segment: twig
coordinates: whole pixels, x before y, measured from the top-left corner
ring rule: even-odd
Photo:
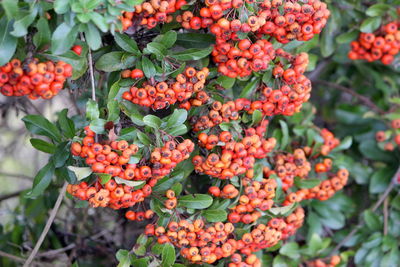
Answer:
[[[94,76],[93,63],[92,55],[91,50],[89,47],[88,58],[89,64],[90,80],[91,78],[92,95],[92,100],[95,101],[96,101],[96,92]]]
[[[33,178],[23,174],[17,174],[4,172],[0,172],[0,176],[7,176],[15,178],[19,178],[28,180],[32,180]]]
[[[62,188],[54,206],[53,210],[52,210],[44,228],[34,248],[26,261],[23,266],[24,267],[29,267],[31,263],[35,257],[47,234],[52,224],[59,209],[63,199],[66,193],[66,189],[68,184],[69,183],[65,182]]]
[[[56,256],[61,253],[65,252],[72,249],[76,247],[76,244],[73,243],[63,248],[52,250],[37,254],[37,257],[45,257],[50,258]]]
[[[400,174],[400,166],[399,166],[394,176],[392,177],[391,182],[384,192],[378,200],[374,205],[370,211],[375,212],[385,200],[386,200],[390,193],[393,189],[395,187],[397,178]],[[361,221],[338,245],[333,249],[330,255],[335,255],[340,248],[361,228],[363,227],[365,221]]]
[[[384,234],[386,237],[388,230],[388,208],[389,200],[387,197],[384,202],[383,208],[384,220]]]
[[[0,255],[1,257],[5,257],[10,259],[14,261],[24,263],[25,261],[25,259],[11,254],[1,251],[0,250]]]
[[[2,196],[0,196],[0,202],[4,200],[5,200],[15,197],[19,196],[20,194],[26,190],[25,188],[24,190],[20,190],[12,193],[6,194]]]
[[[379,114],[383,114],[386,112],[380,108],[376,105],[368,98],[355,92],[353,89],[345,87],[341,85],[321,80],[316,80],[315,83],[319,84],[336,89],[344,92],[347,93],[356,98],[366,106],[370,108]]]

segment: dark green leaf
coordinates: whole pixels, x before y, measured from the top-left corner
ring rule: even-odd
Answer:
[[[24,122],[26,127],[31,133],[48,137],[55,141],[60,142],[62,137],[60,132],[57,127],[45,118],[39,115],[27,115],[22,119]]]
[[[51,43],[51,52],[56,55],[60,55],[66,52],[71,48],[75,41],[78,30],[78,26],[71,26],[64,22],[63,21],[56,29],[53,33]]]
[[[153,63],[147,57],[143,57],[142,60],[142,69],[144,73],[147,78],[151,78],[155,76],[156,72],[156,69]]]
[[[9,34],[12,28],[12,24],[10,20],[9,22],[4,16],[0,21],[0,64],[1,66],[5,64],[10,61],[10,60],[13,56],[16,49],[17,43],[17,38]]]
[[[42,46],[47,44],[50,43],[51,39],[51,32],[48,23],[47,19],[41,17],[36,24],[37,32],[34,36],[33,38],[33,42],[34,44],[37,48],[41,48]]]
[[[75,127],[74,122],[70,119],[67,117],[68,109],[63,109],[59,114],[58,123],[64,135],[69,138],[73,138],[75,135]]]
[[[107,72],[119,71],[133,67],[136,61],[136,57],[121,51],[115,51],[105,54],[99,58],[95,64],[95,67],[99,70]]]
[[[14,29],[10,34],[16,37],[21,37],[27,34],[28,32],[28,27],[32,24],[36,17],[38,13],[38,6],[35,5],[31,11],[30,10],[29,14],[22,18],[14,22],[14,23],[13,27]]]
[[[179,205],[183,207],[195,209],[205,209],[211,205],[213,201],[213,199],[210,195],[202,194],[194,194],[192,195],[188,195],[180,197],[178,201]]]
[[[170,128],[176,127],[182,125],[187,119],[188,114],[186,110],[184,109],[175,109],[173,113],[168,119],[167,123],[167,127]]]
[[[162,256],[162,261],[161,266],[164,267],[171,267],[173,263],[174,265],[176,255],[175,254],[175,248],[169,243],[165,243],[163,249],[161,256]]]
[[[134,39],[132,39],[127,35],[119,33],[115,33],[114,37],[116,42],[120,48],[121,47],[124,50],[136,56],[140,56],[141,53],[140,52],[136,42]]]
[[[296,187],[300,188],[304,188],[309,189],[314,187],[320,184],[321,182],[321,180],[317,179],[301,179],[297,177],[295,179],[295,183]]]
[[[365,33],[371,33],[378,29],[380,27],[381,23],[381,17],[370,17],[363,21],[363,22],[360,27],[360,30]]]
[[[41,195],[50,184],[52,180],[54,173],[55,168],[54,167],[53,162],[50,161],[50,162],[45,165],[37,174],[34,179],[32,189],[27,195],[27,197],[31,198],[35,198]]]
[[[162,123],[162,121],[159,117],[152,115],[145,115],[147,116],[143,117],[143,121],[145,124],[146,125],[155,129],[159,129]]]
[[[201,49],[193,48],[178,52],[174,52],[170,54],[171,57],[181,61],[198,60],[207,56],[211,53],[213,48],[212,47],[208,47],[208,48]]]
[[[226,210],[218,209],[208,209],[201,212],[201,213],[205,218],[208,222],[222,222],[226,220],[227,218],[227,214]]]
[[[55,151],[56,150],[56,146],[53,144],[52,144],[40,139],[31,138],[30,141],[30,142],[34,148],[43,152],[53,154]]]

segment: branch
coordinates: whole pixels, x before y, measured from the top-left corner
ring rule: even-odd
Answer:
[[[315,83],[319,84],[336,89],[344,92],[348,94],[349,94],[357,99],[363,104],[373,110],[379,114],[383,114],[386,112],[380,108],[368,98],[364,96],[357,93],[357,92],[350,88],[345,87],[341,85],[321,80],[316,80]]]
[[[399,166],[394,176],[392,177],[391,182],[384,192],[378,200],[374,205],[371,210],[374,213],[387,198],[395,186],[396,185],[397,177],[400,176],[400,166]],[[335,255],[340,248],[361,228],[363,227],[365,221],[361,221],[338,245],[334,248],[330,255]]]
[[[12,260],[17,262],[24,263],[25,261],[25,259],[11,254],[1,251],[0,252],[0,256],[3,257],[8,258]]]
[[[96,101],[96,96],[95,81],[94,77],[93,62],[91,50],[89,47],[88,58],[89,64],[90,80],[91,78],[92,95],[92,100],[95,101]]]
[[[24,264],[23,267],[29,267],[39,250],[52,224],[59,209],[63,199],[66,193],[66,189],[68,184],[69,183],[65,182],[62,188],[54,206],[53,210],[52,210],[44,228],[33,250]]]
[[[20,190],[12,193],[6,194],[2,196],[0,196],[0,202],[11,198],[19,196],[20,194],[26,190],[25,188],[24,190]]]

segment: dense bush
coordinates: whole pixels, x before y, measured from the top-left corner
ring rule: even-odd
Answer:
[[[56,264],[60,266],[230,266],[397,266],[399,261],[400,197],[397,190],[400,179],[400,98],[398,73],[400,41],[398,1],[360,1],[208,0],[204,1],[78,0],[4,1],[0,2],[0,108],[1,112],[0,175],[5,182],[1,193],[0,263],[4,266]],[[28,178],[34,176],[30,190],[14,179]],[[26,142],[24,133],[29,133],[30,139]]]

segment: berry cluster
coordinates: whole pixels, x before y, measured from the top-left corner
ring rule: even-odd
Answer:
[[[203,91],[201,91],[204,87],[209,72],[208,68],[203,68],[202,70],[198,71],[191,67],[187,67],[183,74],[179,74],[176,79],[159,82],[153,86],[150,82],[144,82],[140,88],[132,86],[129,91],[124,92],[122,96],[125,100],[131,101],[132,103],[147,107],[151,107],[156,110],[163,109],[178,102],[183,103],[187,102],[191,98],[194,93],[197,93],[196,99],[199,101],[190,103],[198,106],[204,104],[209,98],[207,94]],[[131,77],[134,72],[133,70],[131,73]]]
[[[150,1],[144,1],[142,4],[134,6],[135,10],[134,12],[124,12],[120,18],[122,25],[124,31],[132,26],[136,26],[140,25],[145,26],[149,29],[153,28],[159,23],[163,23],[170,22],[174,19],[171,14],[178,10],[187,3],[186,0],[170,0],[166,1],[156,0],[152,0]]]
[[[243,192],[239,199],[239,204],[231,208],[232,212],[229,214],[228,219],[231,223],[235,223],[242,222],[246,224],[250,224],[257,221],[261,214],[257,209],[264,211],[269,210],[274,203],[273,199],[275,196],[275,190],[277,186],[277,182],[273,179],[264,179],[259,182],[245,177],[242,181],[244,187]]]
[[[164,203],[165,207],[168,209],[174,209],[177,205],[177,199],[173,190],[167,190],[165,195],[167,198],[167,199]]]
[[[394,147],[393,140],[396,145],[400,147],[400,119],[395,119],[390,122],[390,127],[391,127],[390,131],[387,132],[383,131],[379,131],[377,132],[375,137],[377,142],[381,143],[385,143],[383,148],[388,151],[392,151],[396,148]]]
[[[131,210],[130,210],[125,213],[125,217],[129,220],[134,221],[143,221],[146,219],[148,220],[153,218],[155,213],[152,210],[148,209],[150,210],[136,212]]]
[[[109,207],[113,209],[118,209],[131,207],[140,202],[144,201],[144,198],[150,195],[152,191],[152,187],[156,184],[157,180],[153,179],[151,180],[140,189],[136,189],[133,187],[126,185],[118,184],[113,178],[104,184],[102,184],[99,178],[94,184],[89,186],[85,181],[77,185],[68,185],[67,192],[83,201],[88,201],[91,206],[96,208],[99,207]],[[130,218],[133,218],[131,213]]]
[[[221,179],[230,179],[235,176],[243,174],[247,172],[253,173],[254,164],[256,159],[265,158],[268,153],[272,151],[276,143],[274,138],[265,139],[256,134],[254,128],[253,131],[246,131],[246,137],[239,141],[232,140],[232,137],[229,132],[222,132],[219,136],[202,133],[198,136],[200,146],[202,146],[210,150],[216,146],[220,146],[221,152],[217,152],[209,153],[207,157],[205,157],[198,155],[193,157],[192,161],[195,166],[196,171]]]
[[[135,69],[131,70],[128,69],[121,72],[121,77],[124,78],[140,79],[144,77],[144,75],[143,71],[139,69]]]
[[[18,59],[14,59],[0,68],[0,93],[6,96],[23,96],[27,95],[30,99],[37,99],[40,97],[44,99],[49,99],[58,94],[63,89],[66,78],[71,77],[72,75],[72,66],[62,61],[56,62],[49,61],[40,63],[38,59],[34,58],[33,59],[29,59],[22,62]]]
[[[85,158],[85,162],[90,166],[94,172],[108,174],[113,177],[117,176],[126,180],[147,180],[153,178],[160,179],[168,175],[175,166],[180,162],[189,158],[190,154],[194,149],[194,144],[188,139],[179,144],[174,141],[169,141],[165,143],[163,147],[154,149],[151,154],[150,163],[145,165],[141,159],[141,165],[134,163],[129,163],[132,156],[139,152],[138,146],[134,144],[129,144],[126,140],[116,141],[112,141],[110,145],[98,143],[94,140],[95,133],[89,127],[85,127],[85,136],[82,141],[82,145],[78,142],[74,142],[71,146],[71,153],[75,156]]]
[[[327,259],[314,259],[316,260],[306,262],[305,265],[307,267],[334,267],[340,264],[341,260],[340,256],[336,255],[334,255]]]
[[[234,254],[233,254],[230,260],[231,261],[228,265],[228,267],[239,267],[243,266],[250,267],[261,267],[262,265],[261,261],[257,258],[257,256],[253,254],[247,255],[242,257],[241,254],[237,253],[236,253]]]
[[[213,196],[222,198],[227,199],[231,199],[236,198],[239,194],[239,190],[235,188],[236,187],[231,184],[226,184],[222,189],[222,191],[219,187],[215,186],[211,186],[208,190],[209,194],[213,195]]]
[[[340,140],[337,138],[335,138],[334,134],[325,128],[320,131],[320,135],[321,135],[324,141],[324,145],[321,146],[321,154],[325,156],[327,155],[335,148],[340,144]]]
[[[279,153],[274,156],[274,162],[275,168],[272,170],[265,166],[263,170],[265,178],[275,174],[282,180],[282,189],[286,191],[293,186],[295,177],[305,178],[311,170],[311,166],[310,162],[306,159],[306,154],[303,149],[297,148],[293,154],[289,153],[285,154]]]
[[[306,199],[317,199],[321,201],[325,201],[332,197],[335,193],[343,188],[347,183],[349,172],[345,169],[341,169],[331,178],[323,181],[318,185],[310,189],[301,189],[295,192],[291,193],[287,195],[283,205],[289,205],[296,202],[299,202]]]
[[[392,63],[395,55],[399,54],[400,44],[400,32],[398,28],[399,25],[398,22],[392,22],[382,26],[379,30],[374,33],[361,33],[357,41],[353,41],[351,44],[351,50],[348,55],[348,58],[352,60],[357,60],[362,59],[371,62],[380,60],[383,64],[388,65]]]

